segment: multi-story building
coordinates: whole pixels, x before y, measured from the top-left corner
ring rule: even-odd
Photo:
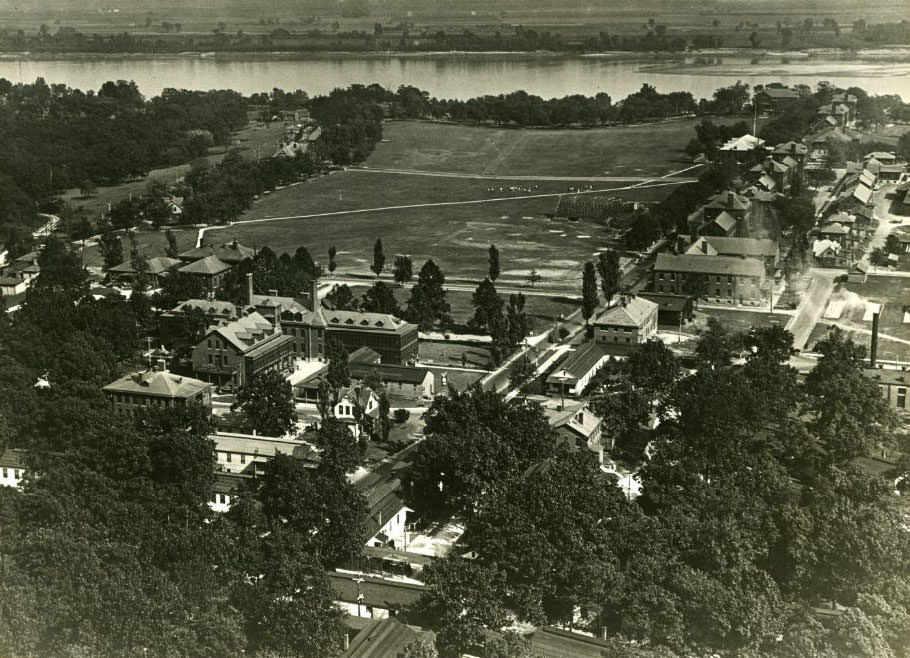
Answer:
[[[211,404],[212,384],[167,371],[160,363],[155,369],[128,374],[105,386],[101,389],[111,403],[115,414],[130,415],[149,409],[173,409],[185,407],[189,404],[199,404],[210,410]]]
[[[326,323],[326,340],[335,340],[341,343],[349,353],[366,346],[379,353],[383,363],[404,364],[415,361],[418,356],[418,325],[405,322],[388,314],[331,310],[325,309],[322,314]]]
[[[210,326],[206,335],[194,348],[192,356],[193,370],[200,377],[215,384],[232,388],[242,386],[259,374],[272,370],[287,372],[293,368],[293,338],[283,334],[280,324],[274,325],[256,311],[229,323]]]
[[[326,322],[321,311],[318,290],[318,280],[311,281],[309,291],[296,298],[278,295],[276,290],[271,290],[266,294],[255,294],[253,288],[253,276],[251,272],[247,275],[247,296],[248,304],[264,317],[273,322],[279,320],[283,333],[293,339],[292,347],[295,357],[307,359],[325,359]]]
[[[690,255],[713,256],[723,256],[753,258],[763,261],[768,272],[773,273],[778,263],[780,254],[777,242],[771,239],[739,238],[704,236],[697,239],[686,248],[685,254]]]
[[[657,257],[652,273],[652,291],[657,292],[667,292],[677,294],[689,294],[725,302],[754,303],[761,301],[766,274],[764,263],[756,258],[659,253]]]
[[[644,343],[656,336],[658,324],[658,305],[638,296],[623,296],[618,303],[606,310],[593,321],[595,340],[607,354],[625,355],[631,352],[639,344]]]
[[[910,372],[903,370],[876,368],[868,368],[863,372],[878,384],[884,398],[888,402],[889,406],[901,414],[906,414],[910,409],[908,405],[908,389],[910,389]]]

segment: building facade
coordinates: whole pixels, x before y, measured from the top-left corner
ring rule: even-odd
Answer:
[[[128,374],[105,386],[101,389],[110,402],[114,413],[121,415],[133,415],[141,411],[152,409],[176,409],[183,408],[190,404],[198,404],[211,411],[212,384],[200,380],[171,373],[159,365],[157,369]]]
[[[594,339],[606,353],[622,355],[630,353],[638,345],[656,337],[658,325],[658,305],[641,297],[623,297],[619,303],[606,310],[592,322],[594,329]]]
[[[757,303],[762,299],[766,276],[764,263],[754,258],[694,255],[678,255],[662,253],[657,256],[652,275],[652,290],[659,293],[688,294],[729,303]]]

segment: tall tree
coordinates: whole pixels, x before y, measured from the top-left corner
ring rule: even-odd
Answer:
[[[502,317],[503,303],[491,279],[487,278],[480,283],[472,296],[472,300],[475,310],[473,318],[474,324],[478,327],[485,330],[493,327],[494,323]]]
[[[292,431],[296,425],[296,416],[291,385],[282,374],[276,371],[271,371],[258,375],[237,390],[236,402],[232,404],[232,409],[240,409],[257,432],[270,436],[283,436]]]
[[[323,300],[328,306],[336,310],[352,311],[357,310],[358,303],[351,290],[346,284],[337,284],[324,296]]]
[[[412,268],[413,268],[411,257],[406,255],[398,255],[395,257],[394,270],[394,281],[399,284],[402,284],[411,280],[413,276]]]
[[[383,281],[378,281],[364,293],[360,307],[364,311],[379,313],[385,313],[397,316],[400,315],[400,309],[392,288]]]
[[[337,266],[336,260],[337,250],[334,245],[329,247],[328,252],[328,269],[330,273],[334,272]]]
[[[318,469],[338,475],[343,475],[355,471],[361,463],[363,456],[359,448],[357,440],[345,424],[333,418],[328,418],[316,432],[315,445],[320,451],[320,461]]]
[[[337,340],[333,339],[329,339],[326,345],[326,357],[329,363],[326,378],[328,385],[337,393],[339,389],[350,385],[351,381],[348,359],[348,353],[343,344]]]
[[[488,278],[494,283],[500,274],[500,255],[499,251],[495,245],[490,245],[488,259],[489,263]]]
[[[124,262],[122,240],[111,230],[107,230],[101,233],[99,240],[99,246],[104,262],[104,269],[107,270]]]
[[[582,293],[582,314],[584,319],[587,324],[593,315],[598,303],[597,282],[595,268],[592,262],[587,261],[584,266],[583,270]]]
[[[620,290],[621,286],[621,273],[619,256],[613,249],[599,254],[597,265],[597,270],[600,277],[601,290],[604,296],[605,304],[610,305],[613,298]]]
[[[385,263],[385,257],[382,244],[381,239],[377,239],[374,245],[372,265],[371,266],[371,270],[379,277],[384,269]]]
[[[179,253],[179,249],[176,236],[171,229],[166,229],[165,234],[167,242],[167,246],[165,252],[169,258],[177,258]]]
[[[438,324],[445,326],[451,322],[450,307],[446,299],[445,282],[445,277],[440,269],[432,260],[428,260],[421,269],[416,283],[412,289],[408,304],[407,314],[409,319],[417,323],[421,330],[428,331]]]

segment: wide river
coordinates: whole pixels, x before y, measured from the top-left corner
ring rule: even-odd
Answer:
[[[688,90],[697,98],[709,98],[716,88],[741,80],[750,84],[776,82],[814,85],[824,79],[843,87],[856,85],[874,94],[897,94],[910,101],[910,57],[905,57],[871,58],[816,56],[789,59],[770,55],[757,59],[735,54],[677,58],[632,60],[607,56],[570,57],[566,56],[503,54],[375,55],[262,56],[88,57],[64,57],[53,59],[14,57],[0,58],[0,76],[15,82],[31,82],[38,78],[83,89],[97,89],[106,80],[133,79],[146,96],[154,96],[167,87],[194,89],[231,88],[246,94],[278,88],[303,89],[312,95],[354,83],[377,83],[393,89],[403,84],[419,87],[438,97],[464,99],[480,95],[505,93],[521,89],[545,98],[606,92],[616,101],[637,90],[644,82],[653,85],[661,92]]]

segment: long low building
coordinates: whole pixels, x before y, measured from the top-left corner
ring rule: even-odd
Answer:
[[[652,282],[652,291],[657,292],[665,292],[677,294],[690,294],[730,302],[756,302],[761,300],[766,274],[764,262],[753,258],[659,253],[653,269]]]
[[[548,376],[546,380],[547,392],[552,395],[568,395],[574,397],[580,397],[592,377],[597,373],[610,358],[609,352],[599,343],[592,341],[579,346],[565,358],[555,371]]]

